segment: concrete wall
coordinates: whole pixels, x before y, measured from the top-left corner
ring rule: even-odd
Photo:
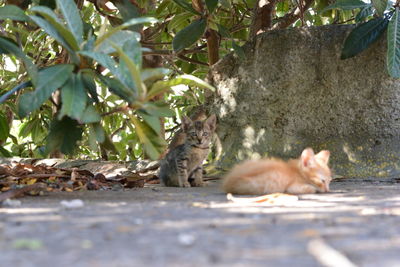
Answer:
[[[331,164],[336,174],[348,177],[378,176],[382,177],[399,175],[400,145],[400,82],[390,78],[386,71],[386,38],[383,38],[361,54],[352,59],[340,60],[340,55],[343,42],[352,26],[345,25],[339,26],[338,25],[306,28],[295,28],[258,35],[256,40],[245,45],[246,60],[240,60],[235,54],[230,54],[215,65],[210,72],[209,79],[217,88],[216,94],[208,99],[207,105],[219,118],[218,133],[223,146],[223,154],[218,164],[226,169],[242,159],[275,156],[285,158],[298,157],[305,147],[311,147],[315,150],[327,149],[331,151]]]

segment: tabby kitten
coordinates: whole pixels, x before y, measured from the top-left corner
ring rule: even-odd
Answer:
[[[166,186],[184,187],[197,186],[203,186],[204,184],[202,175],[202,164],[209,152],[209,149],[214,131],[216,127],[216,115],[211,115],[206,121],[193,121],[185,116],[182,119],[182,131],[186,134],[186,139],[184,143],[171,149],[163,160],[161,164],[159,176],[162,184]]]

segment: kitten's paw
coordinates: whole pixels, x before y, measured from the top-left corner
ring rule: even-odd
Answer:
[[[202,187],[207,186],[207,182],[202,181],[200,182],[196,181],[198,182],[194,182],[194,180],[191,184],[191,186],[196,187]]]
[[[188,182],[184,182],[182,187],[191,187],[191,184]]]

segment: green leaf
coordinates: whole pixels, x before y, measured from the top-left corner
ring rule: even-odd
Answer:
[[[169,107],[166,103],[158,102],[149,102],[145,104],[144,103],[142,110],[143,111],[144,111],[150,115],[161,117],[170,117],[175,116],[175,112],[169,108]]]
[[[388,1],[386,0],[371,0],[372,3],[379,16],[383,16],[384,12],[385,11],[388,4]]]
[[[216,8],[218,4],[218,0],[205,0],[206,5],[209,11],[209,13],[213,13]]]
[[[100,123],[94,123],[93,126],[95,131],[96,137],[98,143],[103,143],[105,140],[105,132],[103,128]]]
[[[133,92],[133,91],[129,92],[130,87],[129,83],[125,82],[123,75],[121,74],[119,70],[116,66],[116,62],[109,56],[105,54],[96,52],[86,51],[82,51],[78,53],[80,54],[89,57],[93,59],[99,63],[104,67],[110,70],[111,73],[119,80],[118,83],[118,87],[122,86],[125,88],[120,88],[127,92],[126,96],[136,98],[134,93]]]
[[[193,13],[193,14],[200,15],[202,15],[194,9],[191,4],[190,4],[184,0],[173,0],[175,3],[176,4],[186,10]]]
[[[117,50],[117,51],[121,60],[123,61],[126,66],[124,70],[129,71],[129,72],[134,82],[135,88],[136,89],[139,96],[146,94],[146,89],[141,79],[139,69],[133,60],[129,57],[127,53],[126,53],[119,47],[115,45],[112,46]]]
[[[83,119],[82,115],[85,109],[87,101],[87,97],[82,80],[80,74],[76,75],[72,75],[68,81],[64,85],[61,90],[61,95],[62,105],[61,110],[59,114],[59,119],[66,115],[70,117],[79,121],[82,121]]]
[[[242,47],[238,45],[232,40],[232,46],[235,52],[241,60],[247,59],[246,58],[245,53]]]
[[[122,17],[123,22],[129,21],[131,19],[140,17],[140,12],[136,6],[132,4],[129,0],[124,0],[121,2],[122,1],[115,2],[116,5]],[[142,28],[142,24],[137,24],[139,25],[135,25],[128,27],[131,31],[140,32]]]
[[[20,117],[25,117],[31,112],[39,108],[51,95],[51,94],[65,83],[71,75],[74,68],[74,66],[70,64],[60,64],[41,70],[38,75],[38,83],[35,89],[35,91],[26,93],[20,96],[18,106],[18,112]]]
[[[172,86],[180,85],[182,84],[190,86],[194,86],[211,90],[211,91],[215,91],[215,88],[202,80],[194,76],[185,74],[168,81],[158,81],[153,85],[146,98],[147,100],[151,99],[155,96],[165,92],[169,90]]]
[[[218,31],[221,35],[221,36],[226,38],[230,38],[232,37],[228,29],[221,25],[222,24],[217,24],[218,30]]]
[[[164,149],[165,145],[165,141],[158,136],[150,126],[146,123],[142,122],[135,117],[131,115],[131,120],[132,122],[135,126],[136,134],[138,135],[140,142],[144,145],[144,149],[148,156],[153,160],[157,159],[161,153]]]
[[[109,56],[105,54],[96,52],[88,51],[80,51],[79,54],[89,57],[93,59],[99,63],[104,67],[110,70],[110,72],[114,75],[118,77],[120,75],[116,66],[116,62]]]
[[[163,68],[150,68],[148,69],[143,69],[141,72],[141,79],[144,81],[149,81],[158,80],[163,78],[171,72],[169,69]]]
[[[23,123],[20,127],[19,134],[18,132],[19,137],[21,137],[26,138],[31,132],[34,126],[35,120],[30,120],[28,121]]]
[[[75,52],[64,38],[52,24],[46,20],[38,16],[32,15],[28,16],[40,27],[48,34],[52,37],[64,47],[67,49],[71,57],[71,58],[75,64],[79,64],[80,62],[79,58],[76,54]]]
[[[26,15],[25,15],[24,11],[17,6],[13,5],[6,5],[2,7],[0,7],[0,20],[11,19],[11,20],[20,21],[29,21],[29,17]]]
[[[0,142],[5,142],[9,135],[10,130],[6,116],[2,113],[0,113]]]
[[[32,119],[22,124],[19,131],[19,136],[24,138],[30,135],[31,135],[33,143],[38,143],[42,141],[45,136],[45,129],[43,125],[41,124],[41,120],[36,119]]]
[[[50,131],[47,137],[46,152],[52,152],[58,150],[65,154],[71,155],[73,153],[78,141],[82,138],[82,134],[83,132],[77,121],[73,120],[69,117],[65,117],[61,120],[53,120],[50,126]]]
[[[146,114],[145,112],[138,111],[138,113],[143,119],[156,133],[160,133],[161,131],[161,123],[159,117]]]
[[[351,10],[359,8],[362,8],[371,4],[367,3],[366,3],[360,0],[337,0],[335,3],[325,8],[320,12],[321,14],[329,10],[334,9]]]
[[[207,25],[207,21],[204,19],[200,19],[193,22],[188,26],[183,29],[177,33],[172,42],[174,51],[177,52],[192,45],[198,40],[201,38],[205,31]]]
[[[372,6],[366,6],[365,8],[364,6],[356,16],[355,18],[355,22],[358,23],[363,21],[368,17],[372,15],[373,15],[373,10]]]
[[[95,83],[93,75],[92,75],[88,73],[82,72],[82,79],[84,86],[90,95],[93,102],[98,103],[99,103],[99,101],[97,91],[96,83]]]
[[[79,45],[83,42],[83,26],[82,19],[81,19],[79,11],[74,1],[75,0],[56,0],[58,8],[60,9],[66,22],[69,29],[70,30],[77,41]]]
[[[193,16],[193,14],[189,12],[185,12],[178,14],[174,15],[174,16],[168,24],[167,27],[168,31],[172,32],[172,31],[184,28],[190,21],[190,20]]]
[[[79,51],[80,49],[77,40],[74,36],[71,31],[70,31],[65,27],[64,26],[55,13],[50,8],[43,6],[36,6],[29,9],[32,11],[38,13],[44,17],[61,35],[63,38],[74,51]]]
[[[35,122],[33,125],[31,133],[32,140],[35,144],[39,144],[37,143],[42,142],[45,137],[47,133],[47,129],[45,129],[40,120],[35,120]]]
[[[32,85],[31,81],[27,81],[29,82],[25,82],[18,85],[9,91],[4,94],[0,97],[0,104],[6,101],[8,98],[9,97],[16,92],[27,87],[31,87]]]
[[[162,11],[164,11],[168,12],[168,7],[172,6],[170,1],[162,1],[158,6],[155,12],[155,16],[156,14],[157,16],[158,17],[163,14],[166,14]]]
[[[400,78],[400,24],[399,7],[396,7],[395,12],[388,26],[387,39],[387,68],[390,76],[396,78]]]
[[[346,59],[354,56],[366,49],[369,45],[376,41],[382,35],[386,29],[388,24],[388,19],[380,17],[371,20],[360,25],[353,29],[352,31],[346,39],[342,51],[341,59]]]
[[[97,145],[96,134],[94,128],[92,124],[89,124],[88,130],[89,130],[88,136],[88,140],[89,146],[92,151],[96,151],[97,149]]]
[[[13,54],[22,60],[27,71],[31,79],[32,83],[32,84],[36,85],[37,83],[38,76],[38,72],[37,68],[33,63],[17,45],[8,39],[6,38],[0,37],[0,50],[4,52],[5,51],[6,51]]]
[[[124,45],[122,49],[123,53],[125,53],[138,67],[138,69],[140,69],[142,64],[142,55],[141,46],[140,44],[137,40],[134,39],[127,41]],[[125,61],[126,60],[120,60],[119,69],[120,76],[119,77],[123,83],[128,85],[128,89],[129,88],[133,91],[136,96],[138,95],[138,87],[135,82],[134,77],[130,68]],[[112,44],[114,48],[117,45],[113,44]]]
[[[222,7],[223,7],[229,10],[232,8],[231,2],[228,0],[219,0],[220,3]]]
[[[97,48],[96,51],[101,53],[108,54],[115,52],[115,50],[112,46],[111,43],[113,43],[121,47],[129,40],[135,40],[140,41],[140,35],[138,32],[134,32],[126,30],[122,30],[109,37],[106,41],[102,42]]]
[[[106,85],[111,92],[115,94],[129,103],[133,103],[136,99],[134,92],[130,90],[123,86],[123,84],[119,81],[115,79],[105,76],[99,74],[98,77],[102,83]]]
[[[114,34],[130,26],[139,24],[148,23],[153,23],[158,22],[158,20],[154,18],[148,17],[142,17],[138,18],[135,18],[128,21],[118,26],[111,29],[101,36],[96,40],[95,44],[96,50],[99,46],[99,45]]]
[[[0,146],[0,154],[4,157],[12,157],[11,153],[7,150]]]
[[[88,106],[87,106],[83,113],[83,114],[81,117],[81,122],[84,123],[94,123],[99,122],[101,121],[101,117],[98,113],[94,106],[90,105]]]

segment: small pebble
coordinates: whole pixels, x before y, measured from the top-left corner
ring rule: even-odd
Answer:
[[[189,234],[179,234],[178,236],[178,240],[181,245],[185,246],[189,246],[193,245],[196,239],[197,238],[193,235]]]
[[[82,200],[78,199],[74,199],[72,200],[64,200],[60,202],[61,206],[67,209],[83,208],[82,207],[84,206],[84,202]]]

